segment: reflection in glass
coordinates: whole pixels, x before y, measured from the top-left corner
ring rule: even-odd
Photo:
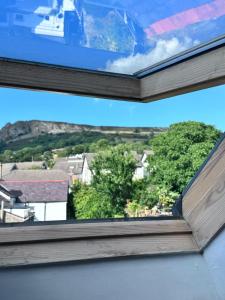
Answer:
[[[148,1],[126,0],[118,2],[114,0],[1,0],[0,7],[0,56],[4,57],[66,66],[131,74],[180,52],[224,34],[225,10],[225,2],[221,0],[198,0],[182,1],[174,0],[164,1],[160,0]]]

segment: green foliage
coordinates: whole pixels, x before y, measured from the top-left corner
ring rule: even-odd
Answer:
[[[78,154],[88,152],[96,152],[108,149],[108,147],[129,141],[129,145],[130,149],[140,152],[145,148],[146,149],[150,146],[145,146],[148,140],[148,136],[146,135],[141,136],[140,134],[123,134],[116,133],[107,135],[100,132],[91,132],[85,131],[83,132],[73,133],[49,134],[41,135],[37,137],[28,139],[19,140],[8,144],[0,142],[0,161],[5,162],[20,162],[36,160],[43,160],[43,153],[48,152],[52,152],[52,150],[60,157],[66,157],[70,155]],[[136,139],[140,139],[140,142],[134,142]]]
[[[212,126],[206,125],[204,123],[194,122],[184,122],[170,126],[168,131],[157,136],[151,140],[151,144],[154,154],[155,155],[149,157],[149,163],[150,179],[152,184],[169,190],[177,193],[181,193],[183,189],[194,175],[209,153],[210,152],[221,133]]]
[[[76,193],[74,193],[75,215],[76,219],[91,219],[112,218],[114,215],[114,209],[111,204],[110,198],[104,193],[96,190],[94,187],[90,186],[81,186]]]
[[[105,150],[109,147],[109,141],[106,139],[102,139],[98,140],[96,143],[92,143],[89,148],[90,152],[94,153],[97,152]]]
[[[133,186],[133,175],[135,170],[136,162],[131,154],[124,145],[120,145],[109,149],[103,152],[99,152],[93,163],[92,167],[93,177],[93,186],[99,191],[106,193],[110,199],[112,206],[115,210],[116,214],[124,214],[124,208],[127,202],[127,200],[131,199]]]
[[[157,188],[149,183],[149,179],[147,178],[144,179],[136,181],[133,182],[133,188],[132,199],[133,201],[137,201],[142,207],[146,207],[149,209],[153,208],[158,202],[159,201],[158,196],[158,192]]]
[[[178,193],[170,191],[165,188],[159,188],[158,191],[158,204],[159,208],[163,210],[163,211],[167,211],[167,212],[171,211],[172,208],[176,200],[178,199],[179,195]]]
[[[131,217],[139,217],[141,212],[142,211],[146,208],[140,204],[137,200],[133,200],[135,201],[128,202],[128,203],[125,210],[128,216]]]

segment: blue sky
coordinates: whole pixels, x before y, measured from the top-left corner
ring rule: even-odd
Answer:
[[[126,126],[155,126],[166,127],[173,123],[178,122],[191,120],[200,121],[214,125],[225,132],[225,86],[218,87],[196,92],[159,101],[146,104],[140,104],[129,102],[110,100],[104,100],[80,97],[54,93],[29,91],[5,88],[0,88],[0,96],[1,110],[0,127],[4,126],[8,121],[12,123],[19,120],[29,120],[33,119],[55,121],[62,121],[82,124],[103,125]]]

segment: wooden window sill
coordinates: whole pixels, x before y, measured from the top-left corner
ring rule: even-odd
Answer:
[[[97,259],[151,255],[173,254],[186,253],[195,253],[200,251],[192,235],[191,229],[184,220],[157,220],[155,221],[110,222],[104,223],[95,223],[54,225],[36,226],[4,227],[0,228],[0,267],[21,266],[51,263],[78,261]]]

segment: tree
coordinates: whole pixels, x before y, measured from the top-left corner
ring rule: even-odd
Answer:
[[[74,192],[74,200],[73,198],[75,209],[75,215],[76,219],[93,219],[112,218],[114,215],[114,210],[111,204],[111,201],[107,194],[96,190],[94,187],[90,186],[81,186],[75,194]]]
[[[151,140],[151,146],[155,155],[149,157],[149,164],[150,180],[152,184],[180,194],[184,188],[196,172],[208,155],[216,142],[220,136],[221,132],[212,126],[197,122],[193,122],[183,122],[170,126],[168,131],[161,134],[155,137]]]
[[[102,151],[108,148],[109,146],[109,141],[106,139],[102,139],[98,140],[96,143],[92,143],[90,146],[90,151],[93,152],[97,152]]]
[[[147,207],[150,209],[157,205],[159,200],[158,193],[158,188],[153,185],[151,185],[148,178],[146,178],[136,181],[133,182],[132,197],[132,201],[136,201],[137,202],[143,207]]]
[[[131,154],[124,145],[118,145],[120,146],[113,147],[103,152],[98,153],[92,165],[93,179],[93,186],[99,191],[103,192],[110,198],[112,207],[115,207],[115,214],[123,214],[125,206],[128,200],[130,200],[132,195],[133,181],[133,175],[135,170],[136,162]]]

